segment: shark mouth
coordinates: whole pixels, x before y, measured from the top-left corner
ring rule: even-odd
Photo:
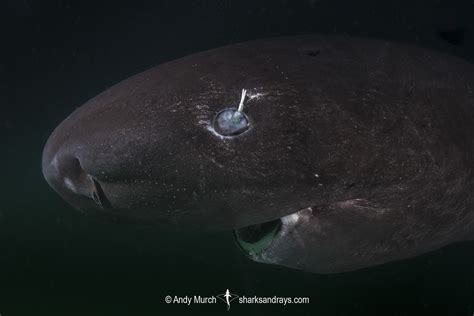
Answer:
[[[270,246],[274,238],[278,233],[282,227],[282,219],[277,219],[271,221],[249,226],[242,228],[234,230],[235,239],[238,245],[248,256],[253,257],[263,251]]]

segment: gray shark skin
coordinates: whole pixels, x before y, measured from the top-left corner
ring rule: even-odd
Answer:
[[[303,36],[260,40],[223,47],[171,61],[134,76],[108,89],[76,110],[55,129],[44,148],[42,167],[47,182],[70,204],[81,211],[115,221],[147,223],[176,229],[213,230],[234,229],[238,244],[254,260],[320,273],[344,272],[418,255],[458,241],[471,239],[474,234],[473,167],[474,133],[474,66],[459,58],[408,45],[375,40],[327,36]],[[223,110],[239,106],[242,88],[248,89],[244,97],[245,131],[224,137],[216,126],[216,115]]]

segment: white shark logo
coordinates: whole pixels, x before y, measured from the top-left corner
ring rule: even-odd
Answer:
[[[227,304],[227,311],[231,310],[230,309],[230,303],[239,297],[239,296],[230,292],[228,288],[225,293],[217,295],[216,297],[220,299],[222,301]]]

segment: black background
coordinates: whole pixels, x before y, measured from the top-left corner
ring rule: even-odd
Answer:
[[[43,145],[55,126],[75,108],[113,84],[157,64],[195,52],[241,41],[273,36],[315,33],[331,33],[380,38],[414,43],[455,54],[474,62],[474,1],[344,1],[340,0],[280,1],[239,1],[235,0],[207,1],[77,1],[3,0],[0,4],[0,133],[1,144],[0,263],[0,315],[107,315],[226,314],[225,305],[165,305],[164,295],[216,295],[228,288],[237,295],[280,296],[309,296],[311,304],[295,306],[233,304],[229,313],[255,315],[267,314],[338,315],[472,315],[474,311],[474,243],[462,243],[413,259],[355,272],[336,275],[314,275],[283,268],[250,262],[234,247],[231,233],[205,234],[160,231],[154,228],[102,223],[76,212],[48,187],[41,174],[41,153]]]

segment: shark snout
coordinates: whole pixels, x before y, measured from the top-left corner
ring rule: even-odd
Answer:
[[[93,208],[98,208],[102,209],[110,206],[110,204],[105,196],[100,183],[96,178],[85,170],[83,166],[84,162],[78,156],[73,153],[69,152],[67,146],[53,146],[50,139],[45,147],[43,154],[42,165],[42,170],[44,177],[50,186],[66,200],[81,210]]]

